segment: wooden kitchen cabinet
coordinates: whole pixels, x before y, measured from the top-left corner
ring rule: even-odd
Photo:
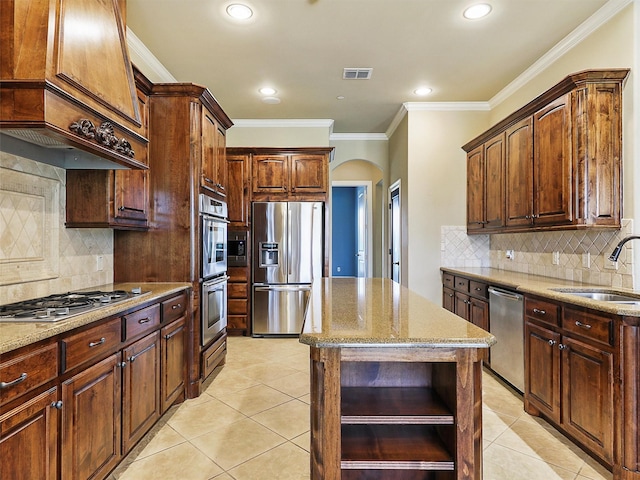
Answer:
[[[525,296],[525,388],[524,397],[525,411],[533,415],[542,415],[608,465],[614,465],[614,357],[613,318],[606,314]]]
[[[122,457],[121,440],[121,406],[122,392],[121,385],[122,353],[118,352],[73,376],[62,383],[62,423],[61,466],[62,478],[72,480],[83,480],[91,478],[104,478],[118,464]]]
[[[223,197],[226,196],[226,186],[227,180],[226,176],[227,168],[225,155],[226,139],[224,130],[220,127],[214,116],[205,108],[202,109],[201,140],[202,156],[201,181],[200,185],[204,189]]]
[[[186,372],[185,369],[185,360],[186,315],[162,328],[161,333],[161,386],[162,414],[179,398],[184,397]]]
[[[250,225],[250,211],[251,199],[250,195],[251,183],[251,172],[250,174],[251,161],[250,154],[242,153],[237,154],[233,153],[234,149],[229,148],[226,155],[228,187],[227,197],[229,228],[233,229],[237,228],[247,230]]]
[[[486,231],[499,228],[504,226],[505,191],[504,182],[505,157],[504,150],[504,134],[500,134],[467,154],[467,231]]]
[[[504,226],[496,225],[496,232],[507,232],[594,227],[621,227],[621,160],[622,132],[621,118],[622,86],[630,70],[614,70],[590,70],[571,75],[464,146],[468,159],[468,233],[483,233],[492,218],[487,209],[497,208],[496,196],[490,201],[483,197],[483,189],[500,192],[498,183],[489,188],[488,146],[504,135]],[[492,159],[497,163],[499,149],[496,144]]]
[[[250,301],[251,297],[250,288],[250,273],[248,267],[229,267],[228,272],[229,277],[228,290],[228,327],[229,333],[247,335],[250,329]]]
[[[149,170],[76,170],[68,169],[66,173],[67,188],[66,193],[66,226],[74,228],[104,228],[146,230],[148,226],[149,214]],[[148,136],[149,94],[152,85],[142,74],[135,70],[137,93],[143,135]]]
[[[59,404],[57,387],[52,387],[39,395],[0,415],[0,445],[1,459],[0,472],[3,478],[14,480],[55,480],[59,477],[57,472],[58,460],[58,438]]]

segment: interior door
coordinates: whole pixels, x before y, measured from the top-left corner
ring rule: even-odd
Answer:
[[[389,223],[391,231],[390,234],[390,278],[397,283],[401,283],[401,215],[400,192],[400,185],[398,184],[391,187],[390,194],[390,216]]]
[[[357,277],[366,277],[367,275],[366,267],[367,263],[367,212],[366,189],[365,187],[359,187],[357,191],[357,227],[356,231],[357,257]]]

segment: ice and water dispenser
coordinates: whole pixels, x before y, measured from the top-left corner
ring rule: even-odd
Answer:
[[[275,266],[279,265],[279,244],[275,242],[259,242],[259,251],[260,267],[268,267]]]

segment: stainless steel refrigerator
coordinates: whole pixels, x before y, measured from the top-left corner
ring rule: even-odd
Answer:
[[[252,265],[252,336],[275,336],[298,335],[301,330],[313,280],[322,276],[323,266],[323,202],[254,202],[252,209]]]

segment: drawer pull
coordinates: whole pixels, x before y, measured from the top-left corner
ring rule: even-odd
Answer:
[[[145,324],[151,321],[152,320],[148,317],[147,317],[143,319],[141,319],[137,322],[140,324]]]
[[[89,347],[94,347],[105,343],[106,342],[106,338],[105,337],[101,337],[99,341],[95,342],[91,342],[89,343]]]
[[[542,310],[535,308],[533,309],[533,313],[541,315],[546,315],[546,311],[544,310]]]
[[[58,410],[62,410],[63,404],[64,403],[60,400],[51,403],[51,407],[54,408]]]
[[[129,357],[129,362],[133,362],[141,355],[145,353],[155,347],[156,346],[155,342],[144,349],[140,352],[136,354]]]
[[[549,341],[548,339],[548,342],[550,346],[554,346],[557,342],[554,340],[550,339]]]
[[[177,304],[172,306],[171,308],[174,310],[182,307],[181,303],[179,303]]]
[[[26,380],[28,376],[27,373],[23,373],[17,378],[9,382],[0,382],[0,389],[3,389],[14,386]]]
[[[476,292],[477,291],[481,291],[483,289],[479,287],[475,287]]]
[[[593,327],[589,324],[588,324],[578,321],[576,321],[575,324],[577,326],[589,330],[587,329],[591,329]]]

